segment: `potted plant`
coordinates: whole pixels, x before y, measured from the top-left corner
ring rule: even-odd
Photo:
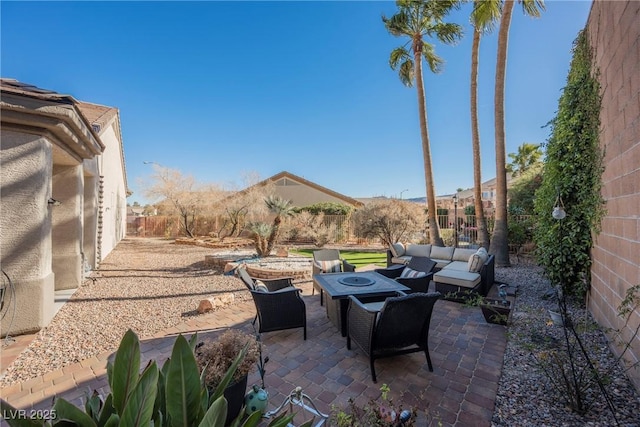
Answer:
[[[464,300],[466,306],[470,306],[472,307],[479,306],[485,319],[489,323],[503,325],[507,325],[511,311],[513,307],[513,301],[507,298],[508,295],[515,296],[515,291],[514,289],[510,295],[508,289],[510,285],[504,284],[499,284],[498,289],[499,287],[498,293],[499,299],[493,298],[485,297],[477,293],[468,293]]]
[[[504,299],[500,299],[484,298],[479,304],[485,319],[488,323],[497,324],[506,326],[507,324],[512,307],[511,301]]]
[[[211,390],[215,390],[222,380],[235,358],[243,348],[247,346],[246,354],[238,366],[229,385],[224,391],[224,395],[228,402],[228,408],[226,425],[237,418],[241,411],[247,386],[247,377],[250,371],[254,368],[259,357],[259,345],[254,336],[236,329],[229,329],[216,339],[203,342],[197,345],[195,353],[197,363],[203,375],[205,385]]]

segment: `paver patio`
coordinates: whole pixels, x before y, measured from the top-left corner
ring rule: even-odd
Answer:
[[[301,329],[267,333],[262,334],[266,355],[270,359],[266,367],[265,383],[269,394],[269,409],[276,408],[297,385],[312,398],[320,411],[330,413],[332,405],[345,406],[350,397],[361,405],[380,396],[380,385],[387,384],[391,389],[389,396],[406,407],[415,406],[421,414],[417,425],[428,425],[430,420],[439,421],[444,425],[475,426],[490,426],[494,408],[494,403],[506,345],[506,328],[486,323],[479,309],[443,300],[437,302],[434,310],[429,341],[434,371],[429,373],[424,355],[419,353],[375,361],[379,381],[375,385],[370,378],[368,358],[358,349],[346,350],[346,340],[329,321],[317,295],[311,296],[310,282],[303,285],[307,310],[308,339],[304,342]],[[0,396],[17,408],[47,409],[51,407],[52,397],[58,396],[80,405],[89,391],[95,389],[107,394],[106,361],[114,353],[105,353],[98,356],[46,374],[41,377],[0,389]],[[228,327],[240,328],[253,333],[251,322],[255,314],[253,302],[247,301],[190,319],[151,338],[141,340],[143,365],[152,358],[161,362],[168,358],[176,335],[197,332],[202,339],[215,336]],[[249,376],[249,385],[260,383],[257,370]]]

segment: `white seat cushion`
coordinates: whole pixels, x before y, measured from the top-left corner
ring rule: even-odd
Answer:
[[[456,248],[453,254],[452,261],[462,261],[466,263],[472,255],[476,253],[476,249],[470,249]]]
[[[443,267],[444,270],[454,270],[465,271],[469,271],[467,262],[458,261],[454,261],[450,263]]]
[[[455,247],[445,247],[433,246],[430,253],[429,257],[435,260],[446,260],[450,262],[452,259]]]
[[[408,244],[405,249],[404,255],[412,256],[431,257],[432,245],[428,244]]]
[[[473,288],[480,282],[481,278],[480,274],[463,271],[447,269],[449,270],[442,270],[434,274],[434,282],[452,285],[467,288]]]

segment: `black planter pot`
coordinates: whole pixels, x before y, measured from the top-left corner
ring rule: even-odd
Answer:
[[[233,420],[238,417],[242,408],[247,387],[247,383],[248,379],[246,374],[242,379],[235,383],[229,385],[225,390],[223,394],[228,403],[225,425],[230,425]]]
[[[503,325],[507,325],[508,320],[511,310],[513,304],[509,301],[508,305],[502,304],[502,300],[492,299],[486,298],[480,305],[485,320],[489,323]]]

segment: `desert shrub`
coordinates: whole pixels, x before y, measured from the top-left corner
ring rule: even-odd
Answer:
[[[409,236],[417,232],[424,232],[426,217],[423,207],[417,204],[394,199],[373,202],[355,211],[353,215],[353,222],[355,226],[355,233],[361,237],[370,238],[376,238],[380,239],[381,243],[389,246],[393,243],[405,240]]]

